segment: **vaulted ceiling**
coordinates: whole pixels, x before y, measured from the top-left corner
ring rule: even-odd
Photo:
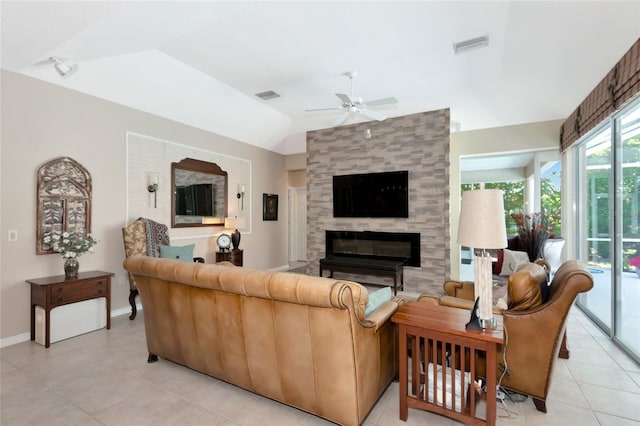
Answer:
[[[304,112],[309,108],[341,106],[336,93],[350,94],[349,81],[342,73],[356,69],[360,75],[354,80],[354,94],[368,100],[395,96],[399,103],[370,108],[391,117],[449,107],[453,123],[462,131],[565,118],[640,36],[640,2],[557,1],[549,2],[446,1],[262,2],[229,1],[174,2],[170,1],[126,2],[38,2],[1,1],[1,67],[284,154],[305,152],[305,131],[331,127],[341,111]],[[77,73],[62,79],[47,59],[52,56],[68,57],[80,65]],[[458,55],[454,54],[453,43],[487,34],[490,45]],[[265,102],[254,95],[271,89],[281,96]],[[348,123],[370,120],[357,114]]]

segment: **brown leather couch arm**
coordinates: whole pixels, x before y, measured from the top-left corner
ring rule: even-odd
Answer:
[[[443,306],[448,306],[456,308],[464,309],[470,311],[473,307],[474,301],[467,300],[459,298],[448,296],[442,296],[439,300],[439,304]],[[494,315],[500,315],[504,312],[502,309],[496,306],[492,306],[492,311]]]
[[[474,283],[471,281],[455,281],[451,280],[445,282],[443,286],[445,293],[449,296],[465,299],[471,301],[475,301],[474,294]]]

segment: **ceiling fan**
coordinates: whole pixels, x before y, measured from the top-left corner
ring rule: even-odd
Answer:
[[[307,109],[306,112],[337,110],[344,111],[333,124],[333,126],[339,126],[345,123],[352,115],[359,114],[380,121],[384,121],[387,117],[383,114],[369,109],[369,107],[382,105],[393,104],[398,102],[397,98],[391,97],[378,99],[366,102],[360,97],[354,96],[353,85],[353,80],[357,75],[357,71],[351,71],[344,74],[350,79],[351,95],[336,93],[336,95],[342,102],[341,107],[334,107]]]

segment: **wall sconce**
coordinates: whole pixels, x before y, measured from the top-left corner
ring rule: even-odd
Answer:
[[[54,67],[61,77],[65,78],[70,76],[72,74],[78,69],[78,65],[69,59],[60,57],[53,56],[48,59],[54,64]]]
[[[237,197],[241,206],[241,210],[245,209],[244,208],[244,197],[246,189],[245,185],[238,185],[237,193]]]
[[[153,193],[154,195],[154,208],[157,208],[157,197],[158,185],[159,177],[158,173],[149,173],[149,184],[147,187],[148,192]]]
[[[364,136],[366,140],[371,139],[372,135],[371,130],[368,128],[364,130]]]

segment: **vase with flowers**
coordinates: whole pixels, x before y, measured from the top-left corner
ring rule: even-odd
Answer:
[[[517,226],[520,245],[520,248],[527,253],[530,261],[534,262],[539,259],[543,258],[544,246],[549,237],[553,227],[550,223],[550,219],[544,212],[536,212],[531,214],[517,213],[511,213],[511,217],[515,222]],[[552,216],[551,219],[557,220],[557,216]]]
[[[71,233],[67,232],[61,233],[55,232],[44,238],[44,242],[52,247],[54,251],[60,253],[65,260],[64,269],[66,278],[73,278],[77,277],[79,268],[78,258],[85,253],[94,251],[93,246],[97,245],[97,240],[90,234],[85,234],[81,232],[77,232]]]

